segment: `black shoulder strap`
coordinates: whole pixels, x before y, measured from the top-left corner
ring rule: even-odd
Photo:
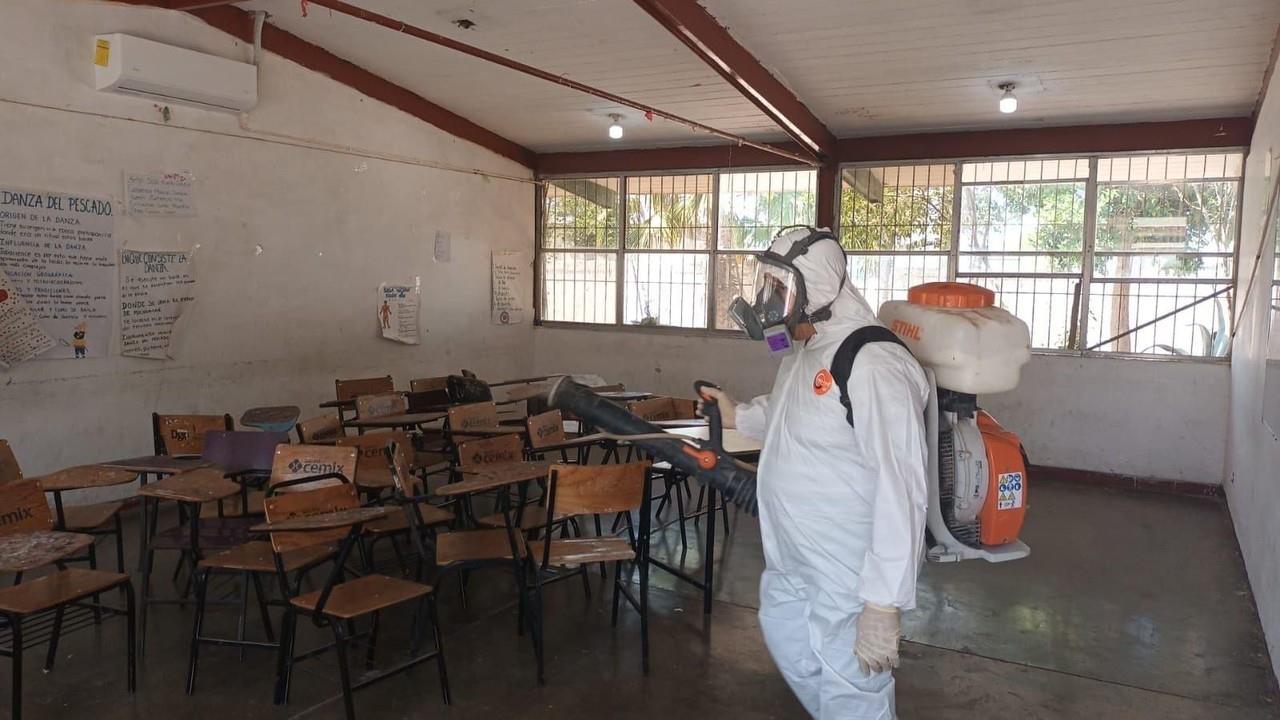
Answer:
[[[840,392],[840,400],[846,411],[846,420],[853,427],[852,409],[847,387],[854,361],[862,348],[869,343],[882,342],[894,343],[905,348],[907,347],[898,336],[887,328],[879,325],[867,325],[852,332],[841,344],[834,355],[831,370]]]

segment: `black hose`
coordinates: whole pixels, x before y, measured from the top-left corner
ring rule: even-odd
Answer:
[[[648,437],[636,438],[630,442],[721,493],[730,501],[756,515],[756,475],[725,453],[719,442],[721,435],[718,413],[714,413],[710,436],[714,441],[691,441],[697,445],[691,445],[688,438],[671,434],[671,440]],[[662,429],[629,412],[620,406],[563,376],[548,391],[549,406],[569,411],[595,427],[616,436],[649,436],[663,433]]]

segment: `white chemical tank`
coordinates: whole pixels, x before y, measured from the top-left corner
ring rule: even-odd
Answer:
[[[879,310],[879,320],[902,339],[922,364],[934,371],[938,387],[974,395],[1010,391],[1018,385],[1021,369],[1030,359],[1030,337],[1027,325],[1006,310],[995,307],[993,291],[973,284],[939,282],[916,286],[908,290],[908,301],[888,301]]]

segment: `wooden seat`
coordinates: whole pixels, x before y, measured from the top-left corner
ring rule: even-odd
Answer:
[[[273,573],[277,570],[271,543],[264,541],[252,541],[200,560],[199,567],[265,573]],[[296,550],[281,555],[285,572],[290,572],[317,563],[333,555],[336,549],[331,546],[315,546]]]
[[[72,568],[7,588],[0,589],[0,612],[26,615],[57,607],[111,589],[129,581],[128,575],[87,569]]]
[[[512,556],[510,540],[506,529],[489,529],[487,530],[473,530],[438,534],[436,538],[436,560],[439,565],[448,565],[454,563],[505,560],[511,560]],[[517,548],[522,557],[527,553],[527,547],[518,533],[516,537]]]
[[[368,575],[333,586],[323,610],[323,615],[343,619],[352,619],[427,595],[432,592],[432,586],[382,575]],[[318,590],[291,599],[291,604],[306,611],[314,611],[322,592]]]
[[[76,533],[44,530],[34,532],[13,534],[0,537],[0,572],[23,572],[45,566],[67,557],[79,555],[93,543],[93,536]]]
[[[93,530],[101,527],[113,518],[123,507],[123,501],[88,505],[72,506],[64,508],[65,529],[73,531]]]
[[[549,556],[543,543],[531,543],[531,549],[535,561],[549,565],[577,565],[588,563],[623,561],[632,561],[636,554],[626,539],[613,537],[590,537],[584,538],[552,539],[549,545]]]
[[[364,529],[366,533],[377,535],[408,531],[411,526],[411,521],[404,512],[398,512],[383,519],[367,524]],[[427,527],[453,522],[454,516],[451,512],[427,503],[420,503],[417,508],[422,520],[422,525]]]

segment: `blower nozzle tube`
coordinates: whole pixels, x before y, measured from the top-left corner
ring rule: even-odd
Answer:
[[[638,437],[630,442],[721,493],[730,501],[756,515],[757,511],[756,496],[756,474],[738,463],[714,441],[693,441],[697,445],[691,445],[688,438],[672,435],[670,440],[648,437]],[[548,402],[552,407],[568,411],[606,432],[619,436],[650,436],[663,433],[661,429],[566,377],[561,377],[548,391]],[[711,437],[718,440],[720,433],[718,427],[713,429]],[[711,423],[718,425],[714,416]]]

